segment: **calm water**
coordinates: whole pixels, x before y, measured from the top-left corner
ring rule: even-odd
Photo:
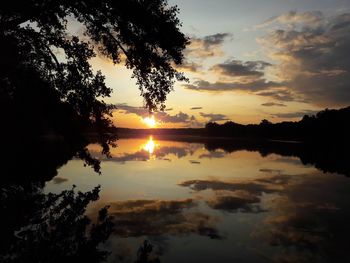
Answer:
[[[112,159],[102,159],[102,175],[98,175],[88,167],[84,167],[81,160],[73,159],[59,169],[58,175],[45,185],[45,191],[57,193],[70,188],[74,184],[79,190],[87,191],[101,184],[100,199],[89,207],[88,213],[93,216],[99,208],[105,205],[110,205],[109,213],[114,216],[115,231],[106,244],[106,248],[111,251],[110,262],[134,262],[139,247],[146,238],[153,246],[154,257],[159,257],[161,262],[347,262],[348,257],[350,226],[350,179],[340,173],[328,173],[321,163],[315,165],[324,169],[318,170],[312,163],[305,165],[293,151],[286,154],[277,154],[272,151],[258,151],[248,147],[249,151],[241,147],[227,147],[225,142],[220,146],[210,147],[202,143],[196,143],[166,140],[149,137],[144,139],[122,139],[118,141],[118,147],[112,150]],[[98,156],[99,146],[89,145],[90,150]]]

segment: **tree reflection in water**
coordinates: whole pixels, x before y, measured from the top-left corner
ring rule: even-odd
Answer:
[[[42,191],[46,181],[50,181],[57,173],[57,169],[75,156],[85,159],[84,153],[86,144],[80,142],[75,144],[68,143],[58,138],[43,139],[30,141],[23,139],[3,144],[2,150],[7,154],[3,159],[2,174],[0,182],[1,231],[0,244],[0,262],[73,262],[103,262],[109,254],[98,247],[106,241],[113,229],[111,218],[107,212],[107,207],[102,208],[94,222],[85,215],[86,208],[92,202],[98,200],[100,190],[99,186],[85,193],[76,191],[75,186],[58,194],[51,193],[47,194]]]
[[[64,191],[59,194],[43,194],[41,188],[34,184],[26,186],[12,185],[1,189],[1,195],[2,219],[4,223],[2,226],[1,246],[0,255],[1,262],[61,262],[65,261],[72,262],[102,262],[107,258],[108,253],[102,250],[97,246],[106,241],[112,231],[113,225],[111,219],[107,212],[107,207],[102,208],[99,212],[97,219],[93,223],[85,214],[86,208],[90,202],[96,201],[99,197],[99,186],[85,193],[75,191],[75,185],[72,189]]]
[[[140,247],[137,253],[137,261],[134,263],[160,263],[160,260],[158,256],[152,255],[153,249],[153,245],[147,240],[145,240],[143,244]]]

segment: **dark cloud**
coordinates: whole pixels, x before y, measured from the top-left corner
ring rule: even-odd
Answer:
[[[248,82],[233,81],[231,82],[216,82],[212,83],[204,80],[198,80],[193,82],[193,84],[188,84],[182,85],[187,89],[199,91],[212,92],[217,92],[236,91],[238,90],[243,91],[254,92],[268,89],[276,87],[281,87],[281,84],[276,82],[268,81],[261,79]]]
[[[302,13],[292,12],[272,19],[272,21],[278,29],[272,31],[266,36],[260,39],[260,42],[268,48],[273,55],[273,59],[280,62],[276,68],[279,72],[279,75],[290,90],[303,96],[311,103],[321,107],[338,106],[347,106],[350,102],[350,51],[350,14],[344,14],[331,17],[325,17],[320,13],[314,13],[310,12]]]
[[[208,48],[212,46],[218,45],[223,43],[226,38],[231,37],[232,37],[232,35],[228,33],[216,33],[218,34],[209,35],[202,38],[202,40],[204,44],[204,46]]]
[[[261,71],[267,67],[272,65],[271,64],[263,61],[248,61],[244,62],[239,60],[231,60],[224,63],[214,65],[210,70],[215,71],[228,76],[235,77],[250,77],[259,78],[261,77],[265,74]]]
[[[285,89],[275,89],[271,90],[263,91],[255,93],[256,95],[268,97],[281,101],[289,102],[290,101],[296,101],[305,102],[305,101],[301,99],[296,97],[297,96],[290,91],[291,90]]]
[[[251,93],[256,93],[260,91],[269,91],[273,89],[284,87],[285,84],[267,80],[265,77],[264,69],[273,65],[264,61],[248,61],[244,62],[239,60],[230,60],[223,63],[217,64],[212,67],[211,71],[215,72],[219,77],[219,81],[215,82],[209,82],[202,79],[198,79],[190,84],[185,84],[184,87],[191,90],[211,92],[242,91],[245,91]]]
[[[317,111],[308,110],[304,110],[304,111],[293,112],[289,113],[281,113],[273,114],[273,116],[280,118],[301,118],[305,115],[313,115],[317,113]]]
[[[193,110],[199,110],[204,108],[201,107],[193,107],[189,109]]]
[[[269,102],[261,104],[262,106],[269,107],[275,106],[282,107],[286,107],[286,105],[281,103]]]
[[[232,60],[221,64],[217,64],[212,67],[211,70],[219,74],[220,79],[225,79],[217,82],[210,82],[202,79],[198,79],[192,83],[183,85],[186,89],[207,92],[218,92],[243,91],[260,96],[264,96],[279,101],[291,101],[306,102],[305,98],[299,94],[297,94],[289,89],[284,82],[280,82],[270,81],[266,79],[264,70],[268,67],[272,66],[271,64],[263,61],[247,61],[245,62],[237,60]],[[266,106],[285,106],[284,104],[280,103],[269,102],[261,105]]]
[[[174,109],[172,108],[166,108],[165,111],[172,111]]]
[[[194,37],[191,38],[191,42],[190,44],[185,51],[185,54],[187,58],[192,57],[201,59],[210,57],[221,56],[223,55],[221,48],[222,45],[227,38],[232,37],[232,35],[228,33],[216,33],[218,34],[209,35],[202,38]]]
[[[192,164],[201,164],[201,162],[196,160],[190,160],[188,161]]]
[[[200,111],[200,116],[201,116],[208,119],[210,122],[223,121],[229,120],[227,116],[222,114],[209,114],[201,112]]]

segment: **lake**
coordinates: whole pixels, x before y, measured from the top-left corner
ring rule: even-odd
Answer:
[[[87,214],[93,217],[101,207],[108,205],[110,214],[115,224],[115,230],[103,247],[111,252],[108,262],[135,262],[138,249],[146,239],[152,247],[151,258],[157,259],[161,262],[347,262],[350,258],[347,252],[349,246],[350,220],[350,181],[348,177],[348,156],[335,157],[332,153],[325,154],[305,148],[296,143],[274,142],[260,145],[225,140],[205,142],[153,137],[118,139],[118,147],[111,149],[112,158],[101,156],[99,145],[89,145],[90,151],[102,160],[101,167],[102,174],[98,175],[89,167],[85,167],[80,159],[72,159],[58,169],[58,174],[50,181],[46,182],[44,189],[46,193],[58,193],[75,185],[79,191],[89,191],[98,185],[101,186],[100,198],[88,207]]]

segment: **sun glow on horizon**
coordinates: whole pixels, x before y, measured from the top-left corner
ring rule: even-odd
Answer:
[[[157,124],[155,119],[153,115],[150,117],[146,117],[141,120],[149,127],[152,128],[156,127],[156,123]]]

